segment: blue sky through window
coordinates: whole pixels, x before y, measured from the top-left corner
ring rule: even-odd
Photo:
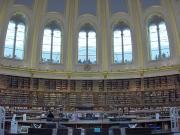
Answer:
[[[24,57],[24,50],[25,34],[25,25],[22,23],[18,23],[17,25],[14,21],[10,21],[8,25],[8,29],[7,30],[5,44],[4,53],[4,57],[11,58],[13,58],[22,60]]]
[[[61,62],[61,41],[62,43],[61,38],[61,31],[58,29],[54,29],[54,30],[47,28],[45,29],[44,30],[43,40],[42,51],[42,61],[44,62],[59,63]]]
[[[86,63],[95,64],[96,62],[96,33],[93,31],[86,32],[82,31],[79,32],[78,45],[78,63]]]
[[[114,62],[115,64],[126,63],[131,63],[132,61],[132,48],[131,33],[129,29],[127,29],[121,30],[117,29],[113,31],[113,45],[114,49],[113,47],[114,57]]]

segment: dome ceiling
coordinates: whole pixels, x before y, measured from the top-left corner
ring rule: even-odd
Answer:
[[[62,12],[62,14],[65,10],[66,2],[66,0],[48,0],[47,9],[48,12]]]
[[[151,6],[160,6],[160,0],[141,0],[142,5],[143,9],[145,9]]]
[[[79,13],[80,15],[85,14],[91,14],[96,15],[97,0],[79,0]],[[128,13],[128,5],[127,0],[109,0],[109,4],[111,12],[111,13],[124,12]],[[62,14],[65,10],[66,4],[66,0],[46,0],[48,1],[47,6],[47,11],[50,12],[62,12]],[[141,5],[143,9],[145,9],[151,6],[160,6],[160,0],[139,0],[141,1]],[[27,7],[32,7],[34,0],[15,0],[15,4],[19,4],[29,6]],[[1,4],[3,0],[0,0],[0,2]]]
[[[79,15],[86,14],[86,13],[96,15],[97,0],[79,0]],[[109,0],[109,4],[111,12],[111,13],[124,12],[128,13],[128,0]],[[65,9],[66,5],[66,0],[47,0],[48,2],[47,7],[47,11],[50,12],[61,12],[63,13]],[[139,0],[141,1],[141,5],[143,9],[145,9],[151,6],[160,6],[160,0]],[[34,0],[15,0],[15,4],[19,4],[29,6],[27,7],[32,7]],[[4,0],[0,0],[0,4],[2,1]]]
[[[32,7],[33,6],[33,2],[35,1],[32,0],[15,0],[15,4],[25,5],[29,7]]]
[[[96,4],[96,0],[80,0],[79,3],[79,13],[80,15],[89,13],[90,14],[96,15],[96,6],[97,8]]]
[[[17,74],[13,71],[22,72],[28,76],[31,73],[36,74],[37,77],[48,77],[51,75],[58,79],[60,75],[63,78],[91,78],[95,79],[100,78],[125,78],[142,76],[148,72],[147,75],[152,76],[161,75],[161,70],[163,75],[170,74],[179,73],[180,57],[180,48],[179,46],[180,42],[179,37],[180,39],[180,4],[179,0],[99,0],[12,0],[0,0],[0,25],[0,44],[4,43],[7,27],[6,25],[11,17],[15,13],[22,13],[27,22],[28,33],[27,33],[27,45],[25,59],[23,62],[6,59],[2,59],[3,53],[3,44],[0,49],[1,61],[0,73]],[[148,40],[146,24],[148,20],[146,20],[153,15],[161,16],[167,25],[167,31],[168,33],[171,52],[172,56],[166,61],[150,61],[148,49],[150,48],[148,45]],[[43,29],[50,21],[56,21],[59,25],[63,35],[62,40],[62,63],[52,65],[48,63],[44,64],[40,63],[41,55],[41,47],[43,38]],[[132,55],[133,59],[131,64],[124,63],[122,64],[113,63],[113,45],[112,32],[113,28],[112,27],[121,22],[126,23],[132,34]],[[92,25],[97,36],[97,50],[96,54],[97,58],[97,63],[93,65],[80,65],[77,61],[78,53],[77,55],[78,47],[78,33],[82,26],[87,23]],[[3,70],[1,70],[2,66]]]
[[[110,10],[111,8],[111,13],[121,12],[125,12],[128,13],[128,9],[127,2],[129,1],[125,0],[109,0]]]

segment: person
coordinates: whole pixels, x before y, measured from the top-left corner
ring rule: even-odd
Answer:
[[[53,115],[52,111],[49,111],[49,112],[47,116],[47,121],[52,121],[54,119],[54,115]]]

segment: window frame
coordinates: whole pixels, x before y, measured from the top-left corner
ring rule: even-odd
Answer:
[[[97,45],[97,33],[95,29],[91,24],[87,23],[83,25],[78,32],[77,41],[77,64],[82,65],[96,65],[97,63],[97,48],[98,50]],[[85,62],[81,62],[80,64],[79,59],[79,33],[81,32],[85,32],[86,34],[86,39],[85,37],[86,43],[86,54],[85,58],[86,56],[86,60]],[[88,49],[89,51],[89,42],[88,42],[89,40],[88,35],[90,32],[94,32],[95,34],[95,41],[96,39],[95,43],[96,41],[95,48],[96,48],[95,57],[96,58],[95,63],[91,62],[87,62],[90,60],[88,60],[89,56]]]
[[[166,21],[161,17],[156,15],[153,16],[153,17],[148,20],[147,30],[148,36],[149,56],[150,61],[154,62],[159,61],[167,60],[171,58],[171,53],[170,42],[170,38],[168,34],[168,30]],[[152,54],[151,44],[150,33],[150,27],[153,26],[153,25],[157,27],[156,33],[157,31],[157,36],[158,50],[157,48],[158,52],[158,57],[157,59],[153,59]],[[160,35],[161,35],[159,27],[160,24],[163,24],[163,22],[166,28],[166,31],[167,35],[166,35],[168,39],[167,38],[168,42],[168,46],[169,56],[167,57],[163,57],[162,54],[162,50],[161,39]]]
[[[8,24],[6,29],[6,33],[4,42],[3,51],[3,58],[6,59],[20,61],[24,61],[25,57],[25,50],[27,39],[27,25],[25,21],[25,17],[24,19],[23,15],[19,14],[15,14],[17,15],[14,15],[9,19]],[[12,46],[13,51],[12,53],[12,57],[6,57],[5,54],[5,49],[9,47],[6,47],[6,42],[7,34],[10,22],[11,24],[12,23],[15,25],[14,30],[15,34],[14,32],[13,39],[12,39],[13,41],[13,46],[12,44],[13,48]],[[18,31],[18,27],[19,25],[23,25],[24,29],[23,35],[24,35],[23,39],[22,42],[23,40],[23,45],[20,47],[24,48],[20,51],[22,51],[22,58],[17,58],[16,55],[16,50],[19,50],[15,48],[17,47],[17,39]]]
[[[41,44],[41,52],[40,59],[40,63],[45,64],[57,65],[61,65],[63,62],[62,54],[63,52],[62,53],[63,48],[62,50],[63,44],[63,35],[61,25],[56,21],[52,21],[46,25],[45,26],[43,29],[43,32]],[[43,61],[43,56],[42,58],[43,52],[43,45],[44,45],[43,41],[44,37],[44,33],[46,29],[49,29],[51,31],[51,35],[50,39],[51,37],[51,42],[50,47],[51,49],[49,53],[50,53],[50,61]],[[53,62],[53,46],[55,46],[53,42],[54,36],[53,37],[53,32],[57,30],[60,32],[60,56],[59,54],[60,58],[59,60],[61,61],[59,63],[55,62]]]
[[[133,40],[131,28],[125,23],[124,22],[120,22],[116,24],[112,27],[112,64],[115,65],[125,65],[132,64],[134,60],[133,59]],[[115,54],[114,49],[115,51],[114,47],[115,49],[114,44],[114,33],[115,31],[119,31],[121,32],[120,37],[121,35],[121,45],[122,43],[121,47],[122,51],[121,49],[122,53],[121,55],[122,57],[122,62],[116,63],[115,62]],[[131,42],[130,46],[131,44],[131,51],[132,49],[131,54],[131,56],[132,58],[130,62],[125,62],[125,57],[124,55],[126,54],[124,50],[125,45],[124,42],[124,38],[123,33],[125,30],[129,30],[130,34]]]

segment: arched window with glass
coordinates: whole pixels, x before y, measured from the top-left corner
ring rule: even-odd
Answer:
[[[161,60],[166,59],[170,57],[170,53],[169,42],[167,30],[165,21],[160,17],[159,16],[155,16],[151,18],[148,25],[148,34],[149,38],[150,52],[150,56],[151,60]]]
[[[42,50],[42,56],[41,54],[42,61],[43,63],[60,64],[61,62],[62,50],[61,52],[62,46],[62,34],[60,26],[56,21],[52,21],[52,22],[45,26],[43,35]]]
[[[7,58],[21,60],[25,59],[24,58],[24,51],[25,41],[26,29],[27,31],[26,25],[24,19],[21,15],[14,15],[10,20],[8,24],[8,26],[5,40],[4,53],[4,57]]]
[[[89,24],[85,24],[81,29],[79,32],[78,37],[78,64],[96,64],[97,60],[96,59],[96,52],[97,54],[96,47],[97,49],[96,44],[96,33],[93,27]]]
[[[117,24],[116,24],[113,29],[113,63],[116,64],[127,64],[132,63],[132,44],[131,33],[130,29],[127,24],[123,23],[125,22],[121,22]]]

